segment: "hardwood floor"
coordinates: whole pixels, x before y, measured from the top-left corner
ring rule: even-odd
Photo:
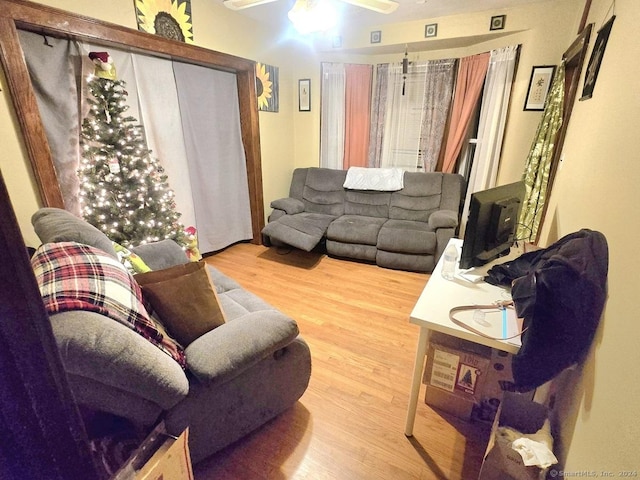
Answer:
[[[298,403],[291,409],[242,440],[197,465],[194,472],[196,480],[255,479],[369,480],[374,479],[469,480],[477,478],[488,435],[488,427],[463,421],[434,411],[424,403],[424,386],[421,392],[413,439],[403,435],[418,329],[407,320],[412,308],[428,279],[428,275],[384,269],[376,266],[331,258],[325,255],[294,250],[287,254],[276,249],[248,244],[237,244],[205,260],[297,321],[301,332],[311,349],[313,368],[309,387]]]

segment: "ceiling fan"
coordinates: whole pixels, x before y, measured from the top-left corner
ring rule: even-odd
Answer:
[[[395,1],[391,0],[341,0],[341,1],[363,8],[375,11],[380,13],[387,14],[394,12],[397,8],[399,4]],[[276,1],[277,0],[224,0],[223,2],[226,7],[235,10],[239,10]],[[314,8],[312,4],[316,3],[316,0],[304,0],[308,5],[309,9]]]
[[[332,4],[326,0],[296,0],[292,9],[287,13],[289,18],[295,28],[299,33],[304,35],[315,32],[322,31],[328,31],[336,25],[337,21],[337,14]],[[393,0],[340,0],[347,3],[377,12],[387,14],[391,13],[397,9],[398,3]],[[277,0],[222,0],[225,6],[233,10],[241,10],[247,8],[272,2]]]

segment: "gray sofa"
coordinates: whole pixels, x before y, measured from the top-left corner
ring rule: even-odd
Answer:
[[[80,405],[126,418],[146,429],[163,419],[170,433],[178,434],[188,425],[190,451],[194,464],[237,440],[293,405],[306,390],[311,372],[310,350],[300,335],[295,321],[275,309],[214,268],[207,266],[228,322],[194,340],[185,349],[187,367],[186,371],[174,360],[133,330],[98,313],[87,311],[70,311],[50,315],[53,331],[74,396]],[[110,241],[97,229],[66,211],[45,207],[34,214],[31,221],[42,243],[71,241],[94,246],[116,257]],[[188,261],[185,252],[173,241],[166,240],[133,249],[155,271]]]
[[[343,187],[347,171],[311,167],[297,169],[293,172],[289,197],[270,202],[273,210],[268,223],[262,231],[264,242],[268,245],[289,245],[309,252],[325,240],[328,255],[373,262],[382,267],[412,271],[431,272],[450,238],[454,236],[459,222],[459,214],[464,185],[463,177],[456,174],[404,172],[403,188],[396,191],[351,190]]]

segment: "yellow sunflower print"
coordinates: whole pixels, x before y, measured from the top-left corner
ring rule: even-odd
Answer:
[[[136,11],[139,30],[159,35],[163,37],[192,44],[194,43],[192,29],[190,10],[190,0],[185,0],[181,2],[178,0],[135,0]]]
[[[256,65],[256,82],[258,101],[258,107],[260,110],[267,109],[269,100],[272,95],[272,81],[270,81],[270,75],[264,64],[258,63]]]

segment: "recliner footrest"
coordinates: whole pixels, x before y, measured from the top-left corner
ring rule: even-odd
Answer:
[[[285,215],[272,222],[268,223],[262,230],[262,235],[267,235],[271,238],[305,251],[311,251],[322,240],[326,233],[328,226],[335,218],[334,216],[322,214],[305,212],[293,215]]]

